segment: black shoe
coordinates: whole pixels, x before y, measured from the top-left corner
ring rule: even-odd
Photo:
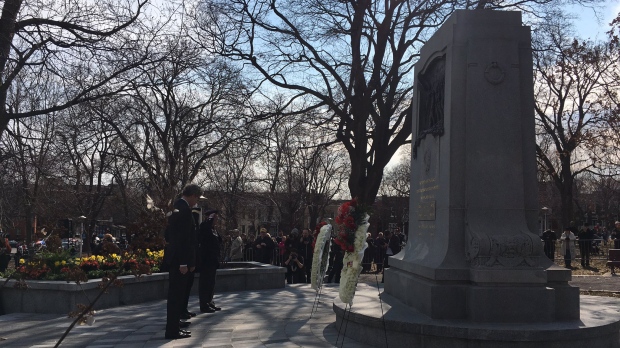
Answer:
[[[187,330],[180,329],[179,331],[181,334],[190,335],[191,335],[191,332]]]
[[[213,313],[216,311],[213,308],[209,307],[205,308],[201,308],[200,311],[202,313]]]
[[[195,317],[197,314],[195,312],[191,312],[187,311],[189,312],[184,313],[190,316],[191,317]]]
[[[166,333],[165,335],[165,339],[179,339],[188,338],[192,336],[190,334],[186,334],[179,332],[175,334],[174,333],[172,334]]]
[[[220,307],[214,306],[216,305],[212,302],[207,304],[209,305],[208,306],[212,309],[216,311],[220,311],[221,309]]]
[[[188,326],[192,323],[191,322],[187,322],[188,321],[184,322],[180,322],[179,325],[180,328],[185,328],[190,327]]]

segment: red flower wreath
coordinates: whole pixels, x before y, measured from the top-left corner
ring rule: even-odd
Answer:
[[[338,225],[340,231],[334,241],[338,245],[345,251],[349,252],[353,252],[354,250],[355,233],[359,225],[363,223],[366,216],[366,209],[357,203],[357,199],[353,199],[344,203],[338,208],[338,214],[335,219],[335,221]]]

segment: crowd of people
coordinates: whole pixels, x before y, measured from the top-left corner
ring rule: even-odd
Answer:
[[[566,268],[572,268],[572,263],[577,257],[577,250],[579,250],[579,256],[581,265],[584,269],[590,267],[592,255],[598,255],[602,254],[602,247],[607,246],[614,249],[620,249],[620,221],[616,221],[613,228],[610,232],[605,228],[598,225],[592,226],[587,223],[579,227],[573,222],[564,228],[560,238],[559,256],[563,259]],[[554,260],[556,255],[556,243],[558,239],[556,233],[551,230],[545,230],[541,236],[542,241],[545,254],[549,259]]]
[[[224,252],[222,258],[226,261],[253,261],[280,266],[287,268],[286,279],[288,284],[301,283],[310,283],[314,249],[314,241],[310,230],[305,228],[300,231],[295,227],[290,233],[280,231],[274,236],[268,233],[267,228],[261,227],[257,236],[242,234],[236,229],[231,231],[228,240],[224,241],[223,248]],[[373,238],[371,234],[367,233],[367,240],[368,246],[364,253],[362,268],[362,273],[381,273],[385,267],[389,267],[388,262],[388,257],[399,252],[406,241],[406,236],[396,227],[393,232],[378,232],[377,237]],[[338,245],[332,242],[330,251],[329,262],[326,278],[326,282],[332,282],[339,283],[340,274],[344,252]]]

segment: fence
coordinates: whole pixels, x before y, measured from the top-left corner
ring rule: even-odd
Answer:
[[[607,260],[609,249],[614,249],[614,240],[605,240],[601,238],[596,239],[580,240],[571,241],[570,243],[574,243],[576,255],[575,256],[575,260],[581,260],[582,257],[581,252],[580,243],[589,243],[590,251],[590,260]],[[556,240],[554,244],[553,256],[554,260],[559,261],[565,259],[561,253],[561,240]],[[545,247],[543,242],[543,248]]]
[[[576,253],[575,260],[580,261],[582,256],[579,243],[590,242],[590,260],[607,260],[609,252],[609,249],[615,249],[613,240],[608,241],[601,238],[588,240],[581,240],[570,241],[574,244]],[[379,271],[384,267],[381,261],[376,262],[374,256],[371,260],[364,259],[364,264],[368,264],[364,268],[364,273],[369,272]],[[271,259],[271,265],[283,266],[284,262],[284,255],[280,255],[280,250],[276,249],[273,252]],[[556,240],[554,244],[553,255],[554,262],[555,261],[561,262],[564,258],[561,254],[561,240]],[[243,261],[254,261],[254,249],[244,249],[243,254]],[[383,256],[378,259],[383,259]],[[544,241],[543,244],[544,249]]]
[[[274,249],[272,255],[271,260],[271,264],[274,265],[278,266],[282,266],[284,261],[283,257],[278,249]],[[243,261],[257,261],[255,260],[254,259],[254,249],[244,249],[243,254]]]

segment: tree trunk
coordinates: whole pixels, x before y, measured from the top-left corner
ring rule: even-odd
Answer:
[[[5,0],[0,19],[0,75],[2,78],[0,86],[0,138],[7,128],[10,120],[9,114],[5,108],[6,104],[8,89],[10,83],[9,83],[3,79],[9,74],[5,71],[8,59],[10,55],[12,42],[15,32],[15,25],[17,16],[22,5],[22,0]]]
[[[561,165],[560,180],[556,180],[556,185],[560,193],[562,211],[561,215],[563,227],[569,226],[570,222],[574,219],[573,199],[573,186],[574,180],[570,165],[571,161],[570,155],[565,157],[561,158]]]

